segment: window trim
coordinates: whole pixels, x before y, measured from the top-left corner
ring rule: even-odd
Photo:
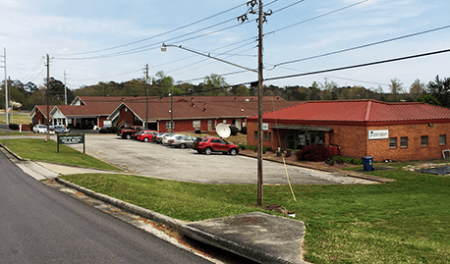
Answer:
[[[429,143],[428,142],[428,136],[421,136],[421,146],[423,147],[427,147]],[[424,139],[426,139],[426,143],[424,145]]]
[[[396,149],[397,147],[397,137],[390,137],[389,140],[389,148],[392,149]],[[392,146],[392,142],[393,144],[392,140],[395,140],[395,146]]]
[[[408,146],[408,137],[400,137],[400,148],[407,148]],[[402,139],[406,139],[406,144],[404,147],[403,144]]]
[[[444,135],[439,135],[439,145],[442,146],[447,145],[446,134],[442,134]],[[441,137],[445,138],[444,139],[444,143],[441,143]]]

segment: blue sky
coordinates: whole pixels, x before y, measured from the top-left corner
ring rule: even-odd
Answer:
[[[200,0],[191,1],[115,0],[76,1],[50,0],[0,0],[0,48],[7,50],[7,73],[10,78],[42,85],[46,72],[43,59],[47,53],[51,58],[50,76],[63,81],[66,72],[68,87],[74,89],[104,81],[120,82],[143,77],[146,63],[150,68],[150,76],[155,76],[156,72],[161,71],[179,81],[185,81],[196,84],[212,73],[223,75],[229,85],[257,81],[256,74],[180,49],[171,47],[164,54],[160,49],[162,43],[178,45],[249,68],[257,69],[257,34],[256,15],[248,14],[249,22],[240,24],[236,18],[248,11],[245,0],[212,1]],[[378,61],[442,50],[450,48],[450,28],[337,54],[274,67],[275,65],[403,36],[450,25],[450,0],[330,0],[326,1],[310,0],[265,0],[265,9],[274,11],[264,26],[264,78],[271,78]],[[313,81],[324,82],[325,78],[340,85],[360,85],[374,89],[381,86],[386,92],[391,79],[396,78],[400,80],[407,91],[416,78],[426,84],[437,76],[450,77],[449,66],[450,52],[436,55],[363,68],[264,82],[278,86],[295,85],[310,86]]]

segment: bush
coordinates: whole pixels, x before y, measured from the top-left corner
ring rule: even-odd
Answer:
[[[247,127],[242,127],[240,131],[241,134],[247,134]]]
[[[269,151],[270,152],[274,150],[270,147],[263,147],[263,151]]]
[[[334,156],[331,158],[339,164],[346,163],[348,164],[361,165],[363,164],[362,160],[356,158],[350,157],[336,156]]]
[[[232,135],[238,135],[236,134],[240,131],[239,130],[238,128],[234,126],[230,126],[231,134]]]
[[[238,146],[241,150],[245,150],[246,149],[246,145],[244,144],[239,144]]]
[[[109,127],[105,128],[105,127],[101,129],[100,128],[99,133],[106,134],[113,134],[117,133],[118,129],[117,127]]]
[[[296,156],[298,160],[303,160],[319,162],[320,161],[324,161],[330,158],[331,158],[328,149],[323,146],[318,146],[312,145],[314,146],[304,146],[302,150],[296,153]]]
[[[19,126],[20,125],[16,124],[10,123],[9,126],[10,129],[13,130],[18,130]]]

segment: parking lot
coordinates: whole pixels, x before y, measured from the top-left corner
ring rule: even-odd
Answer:
[[[257,159],[238,155],[234,156],[217,153],[212,153],[211,155],[199,154],[193,149],[182,149],[164,146],[159,144],[142,142],[135,140],[122,139],[114,135],[86,135],[86,153],[123,169],[133,174],[163,179],[202,183],[233,184],[255,184],[257,180]],[[287,169],[292,184],[366,184],[370,182],[345,176],[341,174],[322,172],[288,165]],[[263,161],[263,184],[287,184],[286,174],[283,164]],[[69,146],[82,151],[82,144]]]

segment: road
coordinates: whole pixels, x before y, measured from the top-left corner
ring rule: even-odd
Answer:
[[[182,149],[163,146],[158,144],[141,142],[134,140],[121,139],[115,135],[101,135],[86,135],[86,153],[100,159],[124,169],[133,174],[163,179],[212,184],[256,184],[257,178],[257,160],[251,157],[224,155],[216,152],[210,155],[200,154],[191,149]],[[291,183],[296,184],[363,184],[367,181],[346,177],[337,173],[324,172],[292,166],[287,166],[287,168]],[[285,169],[282,164],[264,161],[263,168],[264,184],[287,184]],[[69,145],[70,146],[81,151],[83,150],[83,144]]]
[[[30,263],[150,263],[211,263],[206,260],[174,246],[101,211],[74,199],[33,179],[25,174],[0,152],[0,264],[17,263],[23,264]]]

